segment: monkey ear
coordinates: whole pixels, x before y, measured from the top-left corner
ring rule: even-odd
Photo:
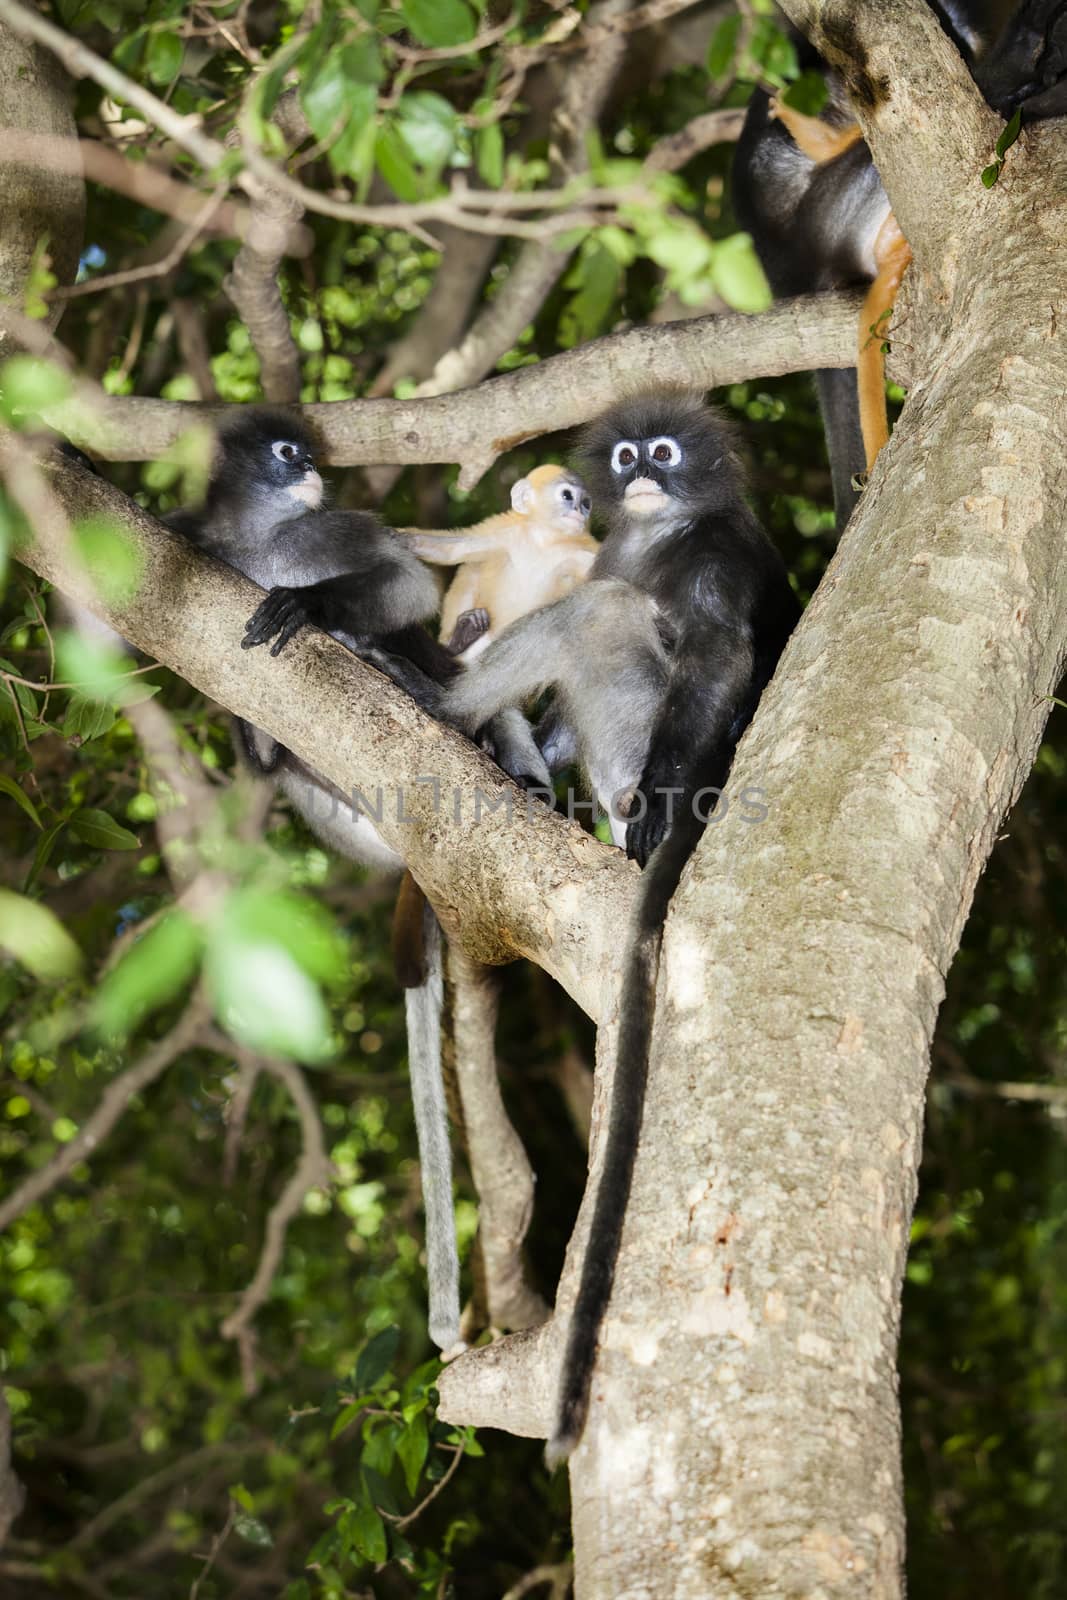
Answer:
[[[527,476],[516,481],[511,490],[511,505],[513,510],[521,514],[528,514],[535,502],[536,494],[533,484]]]

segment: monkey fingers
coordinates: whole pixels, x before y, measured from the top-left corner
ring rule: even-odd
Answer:
[[[490,630],[490,614],[483,606],[463,611],[458,617],[450,638],[445,647],[454,655],[462,654],[472,644]]]
[[[309,620],[299,589],[279,586],[272,589],[247,623],[241,648],[252,648],[274,640],[269,654],[277,656],[291,639]]]
[[[636,861],[643,869],[652,854],[668,832],[669,825],[668,792],[659,787],[642,789],[645,804],[643,811],[628,824],[626,835],[626,851],[628,859]]]

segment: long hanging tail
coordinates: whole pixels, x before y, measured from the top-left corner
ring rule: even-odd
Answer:
[[[585,1424],[600,1327],[610,1298],[643,1117],[654,1006],[664,921],[683,868],[704,828],[694,804],[695,787],[688,792],[670,833],[649,863],[642,878],[632,938],[626,956],[618,1043],[601,1172],[564,1354],[554,1434],[546,1446],[545,1460],[550,1469],[568,1457],[578,1442]]]
[[[405,990],[409,1067],[418,1144],[426,1228],[428,1270],[429,1330],[432,1340],[444,1353],[455,1352],[460,1343],[459,1267],[453,1208],[451,1151],[441,1057],[441,1015],[443,999],[442,940],[440,926],[428,902],[423,911],[425,982]]]

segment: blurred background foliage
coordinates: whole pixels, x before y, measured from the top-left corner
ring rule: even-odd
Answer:
[[[128,1109],[89,1160],[0,1234],[3,1377],[27,1504],[0,1559],[0,1578],[28,1596],[471,1596],[567,1591],[567,1483],[546,1476],[538,1443],[450,1429],[433,1418],[435,1365],[425,1336],[421,1219],[401,1001],[387,950],[392,889],[333,859],[277,803],[260,838],[239,837],[248,792],[235,783],[226,717],[161,667],[132,680],[168,711],[183,749],[219,799],[212,861],[253,903],[224,925],[220,1012],[240,1001],[242,971],[271,940],[311,984],[322,1048],[303,1052],[333,1176],[307,1194],[243,1350],[219,1330],[254,1272],[269,1211],[301,1155],[302,1128],[286,1084],[263,1071],[253,1081],[224,1037],[182,1054]],[[911,1593],[917,1600],[1061,1596],[1067,1588],[1067,1239],[1064,799],[1064,712],[1054,709],[1047,742],[980,887],[939,1025],[901,1345]],[[10,565],[0,619],[0,1101],[0,1159],[5,1193],[73,1139],[106,1087],[180,1016],[201,951],[159,917],[175,896],[155,830],[160,802],[123,696],[30,687],[56,678],[54,604],[34,575]],[[339,176],[378,200],[433,195],[456,169],[529,188],[548,181],[547,138],[524,121],[532,79],[510,91],[508,48],[543,37],[559,8],[413,0],[394,6],[57,0],[57,20],[184,112],[199,112],[221,138],[256,76],[255,111],[265,118],[295,61],[318,150],[300,176],[323,191]],[[570,263],[498,369],[532,361],[626,325],[762,301],[764,290],[730,213],[728,144],[699,150],[649,203],[561,241]],[[258,358],[223,289],[236,245],[202,238],[159,275],[70,300],[60,334],[83,367],[113,391],[241,402],[260,398]],[[305,401],[366,395],[418,318],[441,264],[437,251],[411,233],[311,216],[313,252],[283,266],[282,289],[301,358]],[[795,82],[796,60],[765,6],[702,5],[636,35],[590,153],[596,182],[626,182],[656,144],[711,108],[743,105],[754,81]],[[581,1120],[567,1091],[592,1055],[589,1025],[539,971],[505,973],[500,1062],[508,1105],[541,1178],[530,1250],[534,1278],[550,1297],[585,1175]],[[829,480],[811,384],[803,377],[738,385],[716,398],[743,428],[757,505],[807,600],[833,551]],[[512,453],[469,495],[441,468],[338,479],[342,503],[379,503],[395,523],[469,522],[504,506],[513,479],[569,444],[555,437]],[[169,223],[128,199],[91,183],[82,282],[164,255]],[[170,461],[105,469],[127,492],[158,513],[180,502],[181,468]],[[486,253],[476,309],[498,295],[521,244],[503,237]],[[89,135],[123,116],[83,81],[77,115]],[[461,1162],[456,1207],[469,1275],[477,1209]],[[6,371],[7,416],[32,410],[32,383]],[[425,371],[390,373],[388,389],[407,394]],[[149,960],[129,959],[145,926],[157,938]],[[0,531],[10,543],[18,515],[6,505]],[[34,955],[27,919],[44,916]],[[45,253],[35,294],[50,290]]]

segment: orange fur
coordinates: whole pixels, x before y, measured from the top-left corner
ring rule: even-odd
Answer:
[[[802,113],[783,103],[777,97],[771,101],[771,114],[783,123],[802,152],[817,164],[822,164],[837,157],[862,138],[861,128],[854,122],[843,127],[836,127],[818,117]]]
[[[860,419],[868,472],[889,436],[885,394],[884,346],[887,315],[893,308],[904,272],[912,258],[910,249],[894,217],[891,213],[879,231],[874,249],[877,272],[867,291],[860,316],[857,370]]]

